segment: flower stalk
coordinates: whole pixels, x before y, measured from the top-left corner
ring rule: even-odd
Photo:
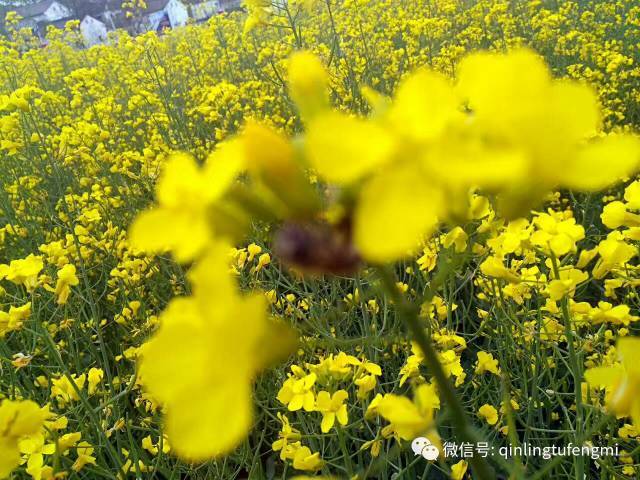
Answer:
[[[424,355],[424,362],[436,381],[439,391],[452,414],[451,418],[457,434],[462,441],[474,444],[478,443],[478,435],[474,430],[456,393],[439,360],[436,352],[419,319],[417,306],[407,301],[397,288],[395,274],[389,268],[379,268],[378,273],[385,291],[394,302],[399,316],[409,329],[411,335]],[[470,459],[471,466],[475,473],[475,477],[481,480],[491,480],[495,479],[495,473],[484,457],[475,456]]]
[[[582,379],[583,375],[575,344],[575,332],[573,330],[568,297],[564,296],[561,300],[561,308],[564,330],[568,348],[570,368],[572,375],[574,386],[576,409],[575,438],[581,438],[584,430],[584,415],[582,403]],[[576,473],[576,479],[584,479],[584,462],[582,456],[574,456],[574,462]],[[550,257],[552,264],[553,276],[560,281],[560,269],[558,259],[551,249]]]

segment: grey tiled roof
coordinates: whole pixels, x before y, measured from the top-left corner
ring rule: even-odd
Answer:
[[[15,10],[18,14],[24,18],[28,18],[43,14],[56,0],[45,0],[39,2],[26,5],[16,8]]]

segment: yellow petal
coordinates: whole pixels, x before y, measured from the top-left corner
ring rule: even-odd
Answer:
[[[217,199],[225,192],[235,179],[246,167],[246,161],[244,145],[238,140],[233,140],[219,145],[216,150],[209,155],[205,168],[205,175],[207,179],[207,183],[212,198]]]
[[[524,180],[528,173],[528,158],[522,151],[498,148],[488,148],[478,139],[473,142],[462,138],[458,141],[451,141],[435,146],[424,158],[425,165],[431,171],[435,172],[437,176],[453,188],[468,187],[478,187],[490,190],[506,186]]]
[[[259,369],[268,368],[277,363],[283,361],[295,350],[298,344],[298,337],[295,331],[283,322],[270,321],[262,339],[257,342],[261,345],[269,346],[269,348],[261,348],[255,352],[255,362]]]
[[[336,416],[334,412],[328,412],[324,414],[321,423],[321,430],[324,434],[325,433],[329,432],[333,426],[334,425]]]
[[[318,57],[312,53],[307,51],[301,51],[291,55],[288,68],[289,91],[292,98],[298,107],[302,117],[306,121],[329,107],[328,78],[328,74],[324,66]]]
[[[139,371],[142,382],[149,391],[162,402],[171,402],[185,391],[197,385],[207,384],[206,370],[201,365],[207,365],[209,359],[207,352],[211,346],[206,343],[203,322],[196,300],[181,298],[173,299],[160,318],[160,327],[154,336],[143,346],[139,362]]]
[[[618,354],[624,364],[629,370],[640,371],[640,337],[623,337],[618,340],[617,347]]]
[[[596,191],[604,188],[636,172],[640,163],[640,139],[630,135],[610,135],[593,142],[582,148],[577,157],[562,170],[562,184],[568,187],[583,190]]]
[[[386,130],[370,121],[360,119],[337,112],[331,112],[315,118],[309,127],[306,139],[307,154],[312,167],[327,181],[343,184],[353,182],[390,160],[393,148],[393,140]]]
[[[158,201],[159,205],[171,207],[187,204],[205,203],[213,198],[212,191],[208,187],[207,182],[203,173],[193,157],[184,153],[179,153],[171,156],[167,161],[160,177],[156,188]]]
[[[231,377],[225,382],[217,382],[209,388],[196,394],[188,392],[182,397],[167,405],[167,414],[166,418],[167,432],[172,448],[179,457],[193,461],[202,461],[229,453],[243,441],[252,425],[252,403],[249,379]]]
[[[20,452],[13,438],[0,437],[0,478],[4,478],[8,477],[12,470],[19,466],[20,460]]]
[[[183,262],[191,260],[201,251],[211,238],[210,228],[205,217],[200,215],[201,212],[180,211],[176,212],[162,208],[155,208],[143,212],[136,218],[130,228],[129,237],[132,247],[148,253],[159,253],[171,250],[175,255],[177,260]]]
[[[214,306],[228,307],[231,301],[239,297],[234,279],[229,271],[229,266],[228,257],[231,247],[227,244],[223,242],[217,242],[210,245],[205,256],[189,271],[188,278],[193,287],[195,294],[195,298],[203,301],[203,311],[207,311],[211,314],[211,307]],[[225,300],[217,302],[211,302],[211,298],[215,296]]]
[[[410,254],[419,244],[425,236],[429,236],[436,228],[443,205],[442,192],[421,180],[421,170],[412,164],[391,168],[372,178],[362,189],[356,210],[354,234],[355,242],[361,253],[367,260],[381,263],[395,260]]]
[[[623,373],[622,369],[618,367],[595,367],[587,370],[584,375],[586,381],[593,387],[601,388],[610,387],[616,384],[621,377]]]
[[[491,130],[509,131],[513,128],[521,129],[529,125],[522,125],[522,117],[539,111],[540,102],[550,84],[551,76],[543,59],[530,50],[522,49],[511,52],[508,55],[484,52],[471,54],[461,61],[458,67],[458,88],[460,93],[469,103],[474,115],[483,123],[487,124]]]
[[[458,100],[453,88],[445,77],[435,72],[423,69],[407,77],[401,84],[397,92],[389,114],[389,119],[399,133],[404,134],[418,141],[427,141],[440,135],[452,119],[461,115],[458,109]]]
[[[598,98],[594,90],[586,84],[565,80],[557,80],[553,83],[546,101],[550,109],[551,121],[548,126],[553,129],[555,138],[560,138],[566,142],[575,144],[597,133],[600,128],[601,120]]]
[[[336,414],[336,417],[339,423],[344,426],[348,423],[348,414],[347,405],[342,405],[338,410]]]

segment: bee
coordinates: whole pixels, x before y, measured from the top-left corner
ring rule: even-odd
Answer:
[[[351,223],[349,219],[345,219],[341,223],[334,225],[324,222],[298,223],[285,223],[276,234],[274,244],[274,253],[285,262],[303,271],[318,275],[325,274],[343,275],[354,273],[362,266],[362,258],[352,242]]]

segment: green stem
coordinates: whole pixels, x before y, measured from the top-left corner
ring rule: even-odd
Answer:
[[[353,478],[353,465],[346,444],[344,436],[344,432],[341,426],[337,427],[338,438],[340,446],[345,462],[349,478]]]
[[[84,407],[87,414],[96,432],[99,432],[104,441],[104,445],[109,455],[116,465],[118,473],[123,478],[127,475],[123,468],[124,466],[119,455],[111,443],[104,430],[96,413],[92,407],[88,399],[80,389],[76,383],[70,371],[62,359],[54,341],[46,328],[41,328],[41,334],[44,338],[51,354],[58,365],[62,370],[65,376]]]
[[[435,380],[445,403],[452,413],[451,417],[458,436],[462,441],[474,444],[478,444],[478,436],[472,428],[464,409],[458,398],[454,388],[444,371],[435,350],[420,321],[418,314],[418,308],[403,297],[397,287],[395,275],[391,270],[382,268],[378,272],[385,290],[393,301],[400,317],[407,325],[413,338],[424,355],[424,361]],[[481,480],[492,480],[496,478],[493,469],[483,456],[474,456],[469,460],[475,473],[475,477]]]
[[[548,474],[551,470],[562,462],[565,457],[563,456],[557,456],[548,462],[537,471],[533,475],[529,477],[529,480],[540,480],[544,478],[551,478]],[[582,437],[577,437],[576,444],[582,445],[582,443],[598,432],[600,432],[602,428],[614,418],[609,415],[604,415],[599,421],[591,430],[585,433]]]
[[[284,9],[291,29],[298,49],[303,49],[302,41],[301,37],[300,37],[296,27],[295,22],[288,7],[288,3],[284,3]]]
[[[572,326],[569,308],[568,298],[566,295],[561,301],[561,309],[569,355],[569,362],[573,379],[576,408],[575,433],[574,439],[581,438],[584,430],[583,419],[582,392],[582,373],[574,342],[574,332]],[[575,456],[574,461],[576,469],[576,480],[584,480],[584,460],[582,456]],[[560,274],[558,260],[552,251],[550,256],[555,279],[560,280]]]

